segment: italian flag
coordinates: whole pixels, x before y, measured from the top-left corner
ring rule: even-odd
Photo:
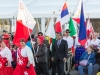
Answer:
[[[70,36],[73,37],[74,40],[74,38],[73,35],[74,37],[77,33],[76,30],[73,19],[70,17],[69,25],[69,29],[71,32],[70,31]],[[72,52],[74,55],[74,45],[73,43]]]

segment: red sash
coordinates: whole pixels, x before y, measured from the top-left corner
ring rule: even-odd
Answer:
[[[20,67],[25,68],[27,65],[28,61],[28,57],[23,57],[21,54],[21,48],[19,48],[18,51],[18,57],[19,55],[18,60],[18,64],[16,64]]]

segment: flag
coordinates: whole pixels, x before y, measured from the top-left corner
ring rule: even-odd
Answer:
[[[54,38],[55,40],[56,36],[54,26],[54,22],[52,17],[51,19],[47,29],[45,35],[48,37],[46,37],[49,42],[49,44],[51,44]]]
[[[79,1],[77,9],[73,17],[73,20],[76,21],[78,24],[80,24],[81,6],[83,0],[81,0]],[[83,19],[85,20],[86,23],[86,18]],[[83,10],[84,10],[84,9]],[[84,12],[84,11],[83,11]],[[84,14],[85,14],[85,13]]]
[[[84,18],[83,3],[82,1],[81,11],[80,22],[79,35],[79,39],[78,40],[81,45],[84,46],[86,42],[86,37],[87,39],[86,34],[86,24]]]
[[[52,38],[56,38],[56,36],[54,28],[54,22],[52,17],[50,21],[50,22],[46,31],[45,35],[51,37]]]
[[[87,28],[87,37],[90,38],[92,34],[93,32],[94,34],[94,30],[90,21],[90,18],[88,17],[86,28]]]
[[[49,42],[49,44],[51,44],[54,38],[55,40],[56,36],[54,28],[54,22],[52,17],[50,21],[50,22],[46,31],[45,35],[46,35]]]
[[[55,24],[55,31],[58,32],[62,32],[62,25],[63,25],[69,21],[70,17],[68,10],[67,3],[65,2],[62,9],[60,16],[58,16]]]
[[[76,34],[76,30],[74,24],[74,23],[71,17],[70,16],[69,27],[70,32],[71,30],[70,36],[74,36]]]
[[[33,29],[36,23],[36,22],[28,10],[25,6],[23,2],[20,0],[19,3],[19,8],[17,17],[17,21],[16,25],[17,23],[16,30],[14,38],[13,43],[18,46],[20,45],[19,42],[20,44],[20,40],[21,38],[25,38],[25,40],[27,40]]]
[[[74,39],[74,35],[75,37],[76,31],[75,26],[72,18],[70,17],[69,25],[70,35],[71,36],[73,37],[73,41]],[[74,54],[75,51],[74,46],[75,44],[73,42],[73,45],[71,49],[73,54]]]

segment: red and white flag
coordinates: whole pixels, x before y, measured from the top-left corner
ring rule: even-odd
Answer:
[[[25,38],[27,40],[31,33],[36,23],[36,22],[26,7],[22,1],[20,0],[19,3],[19,8],[17,18],[16,30],[13,42],[15,45],[19,46],[20,40],[21,38]]]
[[[89,39],[92,35],[93,32],[94,34],[94,30],[92,25],[90,21],[90,18],[88,17],[86,29],[87,29],[87,36]]]
[[[70,15],[68,10],[67,3],[65,2],[62,9],[60,16],[58,16],[55,24],[55,31],[58,32],[62,32],[62,24],[63,26],[66,22],[67,24],[70,18]]]

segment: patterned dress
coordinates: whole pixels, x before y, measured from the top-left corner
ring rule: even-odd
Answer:
[[[78,46],[75,51],[75,70],[78,70],[79,62],[79,60],[81,56],[83,53],[84,51],[85,53],[85,48],[81,46]]]

